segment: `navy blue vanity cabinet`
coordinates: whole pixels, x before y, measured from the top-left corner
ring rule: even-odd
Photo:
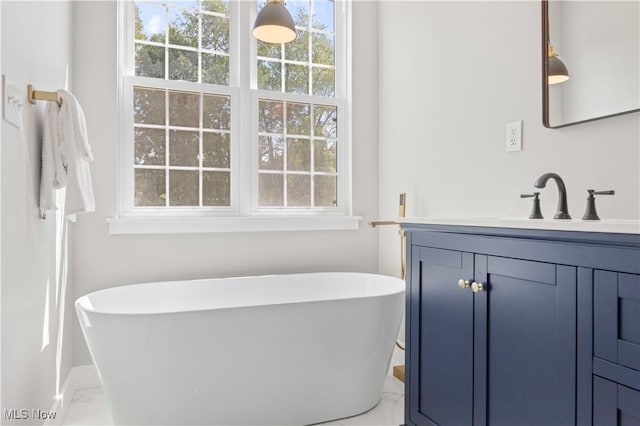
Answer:
[[[640,236],[417,224],[404,224],[408,249],[405,419],[406,425],[472,425],[477,426],[635,424],[637,414],[632,407],[638,395],[633,376],[625,376],[624,371],[638,372],[638,344],[640,340],[640,311],[635,310],[640,304]],[[598,361],[626,369],[621,373],[598,372]],[[605,317],[603,329],[594,326],[594,311]],[[609,394],[615,385],[616,397],[602,398],[600,394]],[[607,423],[613,411],[619,423]],[[606,352],[597,357],[599,346]]]

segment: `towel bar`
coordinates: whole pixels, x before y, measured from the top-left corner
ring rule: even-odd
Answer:
[[[397,225],[400,223],[393,221],[373,221],[368,224],[373,228],[377,227],[375,226],[393,225]]]
[[[35,104],[36,100],[40,100],[56,102],[61,107],[62,102],[57,93],[53,92],[34,90],[32,85],[28,83],[28,99],[30,103]]]

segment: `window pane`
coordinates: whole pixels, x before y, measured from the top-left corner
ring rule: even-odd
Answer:
[[[202,5],[202,9],[211,12],[221,13],[228,14],[229,12],[229,0],[203,0]]]
[[[328,138],[337,138],[337,107],[333,106],[324,106],[314,105],[314,135]]]
[[[161,6],[151,4],[147,4],[140,2],[136,2],[135,5],[136,10],[135,25],[135,39],[140,40],[147,40],[156,42],[165,43],[165,37],[166,9]]]
[[[203,171],[203,205],[210,206],[230,206],[230,172],[207,171]]]
[[[164,206],[166,197],[165,190],[165,174],[164,170],[135,169],[135,206]]]
[[[317,33],[314,33],[312,37],[312,62],[316,64],[331,65],[335,65],[335,36]]]
[[[198,7],[198,0],[168,0],[169,4],[172,6],[179,6],[183,8],[193,8],[197,9]]]
[[[312,24],[313,28],[334,32],[334,0],[313,0],[313,20]]]
[[[200,116],[200,97],[199,93],[174,91],[169,91],[169,123],[171,126],[192,127],[199,128]]]
[[[334,140],[316,140],[314,142],[314,170],[321,172],[331,172],[335,173],[337,169],[337,142]]]
[[[205,132],[203,135],[203,167],[226,168],[230,168],[230,135],[217,133]]]
[[[271,174],[259,173],[259,206],[282,206],[284,201],[283,192],[283,174]]]
[[[165,131],[162,129],[156,129],[134,128],[135,138],[135,153],[134,164],[139,165],[165,165]]]
[[[332,69],[321,68],[313,67],[313,94],[320,96],[335,97],[335,71]]]
[[[310,124],[310,104],[287,103],[287,134],[292,135],[311,135]]]
[[[172,44],[197,48],[198,46],[198,12],[190,9],[188,10],[169,8],[169,43]]]
[[[285,78],[286,92],[291,93],[309,94],[309,78],[308,74],[309,70],[307,66],[291,64],[285,64],[285,71],[286,73]]]
[[[230,112],[231,104],[229,96],[205,95],[203,97],[203,112],[204,116],[203,121],[203,127],[211,129],[228,130],[231,128],[230,121]]]
[[[205,83],[210,84],[229,85],[229,56],[218,55],[206,53],[202,53],[202,82]]]
[[[265,90],[281,91],[282,84],[281,77],[282,76],[281,69],[281,62],[272,61],[258,60],[258,89]]]
[[[307,139],[287,139],[287,169],[297,171],[310,171],[311,156],[310,149],[310,141]]]
[[[283,133],[283,102],[278,101],[260,100],[259,103],[259,132],[272,133]]]
[[[337,178],[334,176],[320,176],[316,175],[314,179],[314,196],[315,206],[329,207],[333,207],[337,206]]]
[[[304,62],[308,62],[309,58],[309,35],[308,31],[301,30],[297,30],[296,33],[297,35],[295,40],[290,43],[284,44],[285,52],[285,59],[293,61]]]
[[[169,80],[177,80],[197,82],[198,78],[198,52],[169,48]]]
[[[283,138],[275,136],[259,136],[259,169],[264,170],[283,170],[284,148],[284,143]]]
[[[199,132],[170,130],[169,137],[170,141],[169,150],[170,166],[184,166],[197,167],[199,164],[198,160],[199,146]]]
[[[202,14],[202,48],[227,53],[229,52],[229,19],[217,16]]]
[[[309,0],[286,0],[286,7],[294,20],[296,26],[308,27],[309,18],[308,20],[309,13]]]
[[[311,180],[309,175],[287,175],[287,206],[310,206],[311,202],[310,193],[310,184]]]
[[[169,194],[169,202],[171,206],[199,206],[199,172],[197,171],[169,170],[169,181],[170,185]]]
[[[163,90],[134,87],[134,123],[164,125],[165,123],[165,91]]]
[[[136,44],[135,49],[135,70],[136,76],[150,77],[155,78],[160,78],[164,79],[165,71],[165,48],[160,46],[155,46]]]
[[[280,44],[268,43],[257,40],[257,55],[259,56],[271,58],[280,59],[281,57],[281,49],[282,45]]]

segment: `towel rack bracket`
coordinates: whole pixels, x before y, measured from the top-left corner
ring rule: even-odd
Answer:
[[[61,103],[61,100],[56,92],[51,92],[34,90],[32,84],[28,84],[27,88],[28,94],[28,99],[31,104],[36,104],[36,100],[40,100],[56,102],[60,107]]]
[[[34,96],[34,91],[33,86],[32,84],[28,84],[27,88],[28,92],[28,99],[31,104],[36,104],[36,102]]]

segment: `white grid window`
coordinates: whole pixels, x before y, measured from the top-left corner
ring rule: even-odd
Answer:
[[[251,35],[251,26],[262,2],[211,0],[143,0],[119,2],[120,32],[120,201],[119,216],[221,216],[232,217],[284,215],[350,215],[346,68],[347,36],[346,4],[329,0],[298,0],[285,3],[296,23],[297,39],[292,43],[275,45],[256,41]]]
[[[332,106],[259,99],[259,179],[259,205],[265,207],[269,206],[282,207],[337,207],[337,107]]]
[[[134,206],[230,206],[230,96],[205,94],[134,86]]]

